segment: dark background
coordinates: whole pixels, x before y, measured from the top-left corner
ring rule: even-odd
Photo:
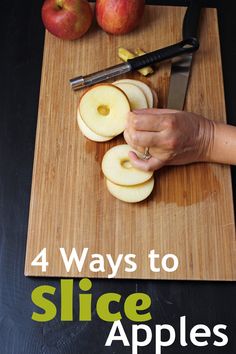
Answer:
[[[35,308],[31,302],[31,291],[41,284],[51,284],[57,288],[56,297],[57,304],[60,304],[59,291],[59,280],[26,278],[23,274],[28,217],[37,114],[44,36],[44,29],[41,22],[40,12],[42,1],[19,0],[2,0],[0,14],[1,53],[0,58],[0,354],[60,353],[64,354],[131,353],[131,348],[124,348],[118,343],[109,348],[104,347],[111,325],[99,320],[95,313],[91,322],[84,322],[61,323],[58,316],[54,321],[43,324],[34,323],[31,319],[32,312]],[[168,323],[176,328],[177,336],[176,344],[163,350],[162,353],[236,353],[235,333],[236,329],[236,313],[235,309],[236,291],[236,283],[155,281],[93,280],[92,292],[94,300],[100,295],[106,292],[121,292],[124,298],[135,291],[142,291],[152,296],[152,307],[153,320],[149,325]],[[218,7],[219,21],[228,122],[236,125],[236,108],[235,104],[236,90],[236,55],[235,26],[234,1],[212,1],[204,1],[204,5]],[[210,346],[200,348],[189,345],[184,348],[180,347],[178,339],[179,317],[187,315],[187,333],[196,324],[203,323],[212,329],[215,324],[222,323],[228,325],[229,344],[225,347],[219,348],[211,346],[214,338],[209,340]],[[151,3],[174,5],[187,5],[189,1],[147,1]],[[154,339],[153,344],[145,349],[140,350],[140,353],[154,353]],[[123,323],[131,339],[131,323],[125,319]],[[75,319],[78,312],[76,289],[75,291]],[[235,168],[232,168],[233,180],[235,194]]]

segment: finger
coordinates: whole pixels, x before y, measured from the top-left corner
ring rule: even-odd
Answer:
[[[150,110],[144,109],[146,110],[140,110],[132,112],[129,113],[127,121],[127,128],[131,127],[132,128],[136,130],[143,131],[154,131],[159,132],[164,130],[168,128],[169,126],[169,122],[172,121],[177,111],[164,109],[162,110],[155,109]],[[148,112],[159,112],[154,114],[153,114]],[[160,113],[161,110],[164,113]],[[172,112],[172,115],[171,113],[167,112]]]
[[[139,158],[136,153],[135,153],[131,151],[129,154],[131,164],[136,168],[139,169],[146,171],[154,171],[159,169],[164,166],[165,163],[162,161],[156,158],[152,157],[148,160],[144,160]]]
[[[128,126],[138,131],[158,132],[160,132],[165,129],[165,124],[163,124],[166,117],[165,115],[141,114],[137,114],[132,117],[129,118],[128,122]]]
[[[135,150],[141,153],[142,154],[144,154],[144,148],[139,146],[135,146],[132,142],[128,132],[126,129],[123,134],[124,136],[124,138],[127,144],[129,145]]]
[[[157,132],[141,131],[138,131],[130,128],[126,130],[127,137],[129,141],[129,144],[133,147],[154,147],[152,146],[158,147],[162,146],[166,143],[165,142],[164,136],[160,135],[162,134]]]

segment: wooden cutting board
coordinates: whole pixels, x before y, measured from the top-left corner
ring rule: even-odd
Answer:
[[[73,93],[67,80],[79,74],[88,74],[121,62],[117,56],[117,49],[121,46],[131,49],[141,47],[148,52],[174,43],[181,39],[181,27],[185,8],[175,7],[147,6],[145,16],[139,29],[128,35],[122,36],[114,36],[106,34],[95,26],[80,40],[72,42],[62,41],[46,33],[42,75],[31,198],[25,270],[25,275],[31,276],[90,277],[107,277],[111,269],[105,260],[105,272],[93,273],[89,267],[92,254],[110,255],[115,259],[120,254],[136,254],[137,269],[135,272],[126,272],[124,262],[116,275],[119,278],[176,279],[214,280],[236,280],[235,231],[230,168],[222,165],[200,163],[189,166],[164,168],[156,174],[156,182],[154,192],[148,200],[137,204],[127,204],[117,200],[108,193],[101,170],[101,163],[104,153],[112,146],[122,143],[124,138],[120,137],[108,143],[96,143],[86,140],[79,131],[76,120],[76,112],[79,98],[82,92]],[[217,18],[216,9],[204,9],[201,22],[200,51],[195,55],[185,109],[201,114],[221,122],[226,120]],[[145,81],[158,92],[161,107],[166,106],[170,69],[170,64],[162,64],[151,78],[143,78],[137,73],[132,73],[126,76]],[[154,273],[150,270],[148,254],[151,249],[160,255],[160,259],[167,254],[175,254],[180,262],[176,272],[168,273],[163,270]],[[74,247],[80,257],[84,248],[88,248],[88,255],[81,273],[74,264],[67,274],[59,249],[63,246],[68,255]],[[31,266],[31,262],[44,247],[47,251],[47,259],[49,263],[46,272],[42,272],[40,267]]]

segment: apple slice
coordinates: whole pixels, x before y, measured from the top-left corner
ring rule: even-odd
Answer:
[[[80,115],[79,109],[78,108],[77,115],[77,121],[80,129],[83,135],[90,140],[97,142],[105,142],[110,140],[114,137],[105,137],[98,135],[95,133],[90,129],[87,126],[82,119]]]
[[[79,104],[79,109],[81,117],[85,124],[94,132],[98,135],[102,136],[107,137],[115,136],[123,132],[125,128],[126,119],[127,115],[130,110],[130,106],[129,101],[127,97],[123,91],[119,88],[111,84],[98,84],[87,90],[81,98]]]
[[[153,108],[157,108],[158,106],[158,96],[155,90],[151,89],[152,90],[153,98]]]
[[[127,96],[129,100],[130,104],[131,110],[137,109],[141,109],[148,108],[148,106],[146,98],[142,90],[138,87],[132,84],[121,82],[123,83],[114,83],[114,85],[120,88]]]
[[[134,203],[142,201],[146,199],[151,193],[153,189],[154,185],[154,179],[153,177],[144,183],[138,185],[132,186],[121,186],[113,183],[107,179],[106,181],[107,187],[109,191],[113,196],[122,201],[130,203]]]
[[[148,108],[153,108],[153,94],[151,89],[148,85],[143,82],[138,80],[128,79],[124,79],[116,81],[112,84],[125,83],[127,83],[132,84],[140,88],[143,92],[146,98],[148,104]]]
[[[116,184],[124,186],[128,186],[137,185],[145,182],[151,178],[154,172],[148,171],[143,171],[135,168],[131,165],[130,160],[128,153],[133,150],[128,144],[124,144],[115,146],[106,152],[103,158],[102,165],[102,170],[106,178],[112,182]]]

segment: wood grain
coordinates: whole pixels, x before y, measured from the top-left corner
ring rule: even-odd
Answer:
[[[156,184],[154,192],[148,200],[132,206],[117,200],[108,193],[101,171],[101,161],[104,154],[110,147],[123,142],[122,136],[108,143],[96,143],[86,140],[80,132],[76,122],[76,110],[81,92],[73,93],[67,80],[79,74],[87,74],[118,63],[117,50],[120,45],[131,50],[141,46],[146,52],[166,46],[181,39],[181,25],[185,9],[178,7],[158,7],[147,6],[144,21],[139,29],[126,36],[111,36],[98,29],[95,24],[88,34],[78,41],[68,42],[59,40],[46,33],[38,119],[30,209],[25,270],[25,274],[33,276],[98,277],[106,277],[110,270],[106,261],[106,272],[93,273],[89,269],[89,261],[92,253],[110,254],[115,258],[120,254],[132,253],[136,255],[137,269],[134,273],[126,273],[123,264],[117,275],[118,278],[179,279],[214,280],[236,280],[235,247],[235,231],[230,170],[227,166],[202,163],[189,166],[164,168],[156,174]],[[185,109],[202,114],[212,119],[226,121],[217,18],[216,11],[212,9],[203,10],[201,25],[201,47],[194,60]],[[143,78],[137,73],[131,73],[128,77],[142,79],[157,90],[162,108],[166,105],[170,70],[170,64],[162,64],[151,78]],[[160,272],[156,273],[150,271],[147,254],[153,249],[163,257],[166,253],[173,253],[179,257],[179,269],[173,273]],[[80,255],[84,247],[89,248],[89,256],[81,273],[74,265],[67,274],[60,256],[59,247],[64,247],[68,253],[74,247]],[[40,268],[31,266],[31,261],[43,247],[47,248],[49,265],[46,273],[42,273]]]

